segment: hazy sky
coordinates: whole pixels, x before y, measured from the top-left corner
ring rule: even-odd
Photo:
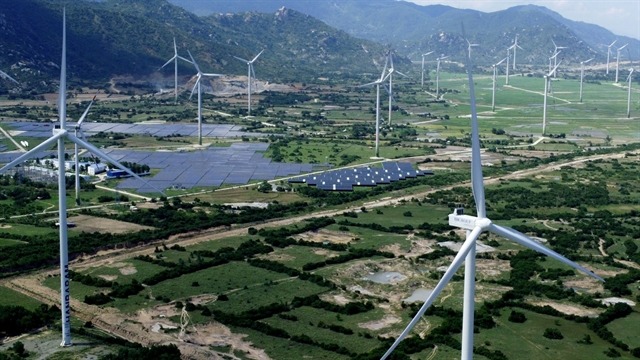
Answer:
[[[544,6],[560,14],[564,17],[573,20],[595,24],[603,27],[618,35],[626,35],[640,40],[640,0],[532,0],[526,1],[514,0],[406,0],[422,5],[442,4],[458,8],[473,9],[485,12],[491,12],[501,10],[518,5],[531,4]]]

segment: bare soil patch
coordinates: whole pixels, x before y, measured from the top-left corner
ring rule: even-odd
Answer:
[[[76,215],[68,218],[69,222],[75,223],[78,230],[90,233],[95,232],[120,234],[121,233],[135,232],[147,229],[152,229],[152,227],[144,226],[132,223],[86,215]]]
[[[371,321],[363,323],[359,323],[358,326],[361,328],[371,330],[380,330],[388,327],[401,321],[401,319],[395,316],[391,315],[385,315],[382,319],[378,320]]]
[[[345,232],[336,231],[321,229],[322,230],[306,232],[298,235],[297,238],[301,240],[323,243],[324,242],[341,244],[345,244],[351,242],[352,238],[349,233]]]
[[[549,306],[560,312],[570,315],[582,316],[593,317],[597,317],[604,310],[588,308],[576,305],[564,304],[548,301],[534,301],[530,304],[537,306]]]

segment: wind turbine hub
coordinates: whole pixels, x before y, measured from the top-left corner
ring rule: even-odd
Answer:
[[[67,130],[63,128],[55,127],[54,125],[54,128],[52,130],[53,135],[63,134],[61,135],[63,135],[67,133]]]

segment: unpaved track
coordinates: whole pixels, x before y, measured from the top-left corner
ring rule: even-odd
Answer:
[[[218,359],[220,355],[207,347],[178,341],[173,335],[161,333],[151,333],[139,324],[128,320],[131,316],[112,308],[103,308],[86,304],[78,300],[72,299],[71,304],[73,315],[84,321],[91,321],[93,325],[110,334],[145,345],[171,343],[178,345],[185,358],[200,359]],[[363,205],[370,209],[391,205],[414,198],[420,198],[437,191],[446,190],[461,186],[469,186],[469,182],[465,182],[433,189],[420,193],[359,204],[345,209],[319,211],[309,214],[283,219],[270,220],[258,225],[243,225],[236,228],[228,227],[220,227],[174,235],[163,242],[168,245],[175,244],[186,246],[246,234],[249,227],[261,228],[285,226],[311,218],[325,216],[330,217],[338,215],[346,211],[358,211]],[[0,281],[1,284],[50,305],[59,305],[60,293],[47,287],[42,283],[47,276],[57,274],[57,270],[45,270]],[[91,256],[75,260],[71,265],[72,270],[79,270],[106,265],[127,260],[139,255],[153,254],[158,242],[131,249],[105,251]],[[538,173],[560,169],[564,166],[574,166],[591,160],[618,158],[624,157],[624,153],[618,154],[596,155],[574,160],[549,164],[497,177],[485,179],[485,184],[492,184],[504,179],[514,179],[531,176]],[[268,359],[264,352],[254,351],[247,355],[254,359]]]

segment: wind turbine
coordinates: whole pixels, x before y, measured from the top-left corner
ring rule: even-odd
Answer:
[[[594,59],[592,58],[589,59],[581,62],[580,61],[581,66],[580,81],[580,86],[579,99],[580,103],[582,103],[583,97],[583,87],[584,69],[584,65]]]
[[[397,73],[405,77],[407,77],[406,75],[394,69],[393,60],[392,61],[393,56],[391,50],[388,55],[388,62],[389,64],[387,77],[389,80],[388,90],[389,98],[389,105],[388,112],[389,110],[388,124],[391,125],[392,107],[392,101],[394,101],[393,94],[393,73]]]
[[[469,87],[471,111],[472,141],[471,173],[472,189],[476,205],[477,212],[476,216],[466,215],[459,213],[459,209],[455,209],[453,213],[449,215],[449,225],[467,230],[467,235],[464,243],[443,276],[412,320],[383,356],[381,360],[387,359],[399,344],[403,340],[450,281],[464,261],[465,267],[462,343],[461,360],[473,359],[473,335],[474,313],[476,241],[482,233],[489,232],[515,242],[523,246],[544,254],[585,273],[601,281],[605,281],[591,271],[553,251],[545,247],[514,229],[495,224],[486,216],[484,189],[481,160],[478,124],[473,81],[470,64],[471,60],[467,59],[467,68]]]
[[[611,48],[617,41],[618,40],[614,40],[611,44],[607,46],[608,50],[607,53],[607,58],[606,73],[608,76],[609,72],[609,65],[611,52]]]
[[[19,85],[18,81],[17,81],[9,75],[6,73],[0,70],[0,79],[6,79],[11,81]]]
[[[358,86],[361,87],[365,87],[375,85],[376,89],[376,114],[375,135],[375,158],[379,157],[379,144],[380,112],[380,86],[386,79],[387,68],[388,62],[388,57],[387,59],[383,70],[379,79],[373,82]]]
[[[175,80],[174,87],[175,97],[175,101],[177,104],[178,90],[178,59],[191,63],[192,62],[178,54],[177,49],[175,38],[173,38],[174,52],[174,56],[170,59],[162,66],[159,68],[161,69],[163,68],[173,61],[176,63],[174,64],[175,70]]]
[[[424,82],[425,64],[425,56],[427,56],[433,53],[435,51],[430,51],[430,52],[423,54],[422,53],[422,58],[421,77],[421,87],[424,88]]]
[[[569,47],[563,46],[559,46],[552,40],[552,42],[555,48],[554,51],[554,55],[552,56],[554,60],[554,67],[558,68],[557,67],[557,55],[561,52],[557,50],[566,49]],[[554,77],[556,76],[555,71],[553,75]]]
[[[79,165],[79,159],[78,144],[74,142],[74,148],[75,170],[75,200],[77,205],[80,205],[80,179],[79,172],[80,174]],[[89,111],[96,98],[95,95],[79,119],[75,127],[74,135],[85,140],[86,140],[82,131],[81,126]]]
[[[616,70],[615,83],[619,83],[618,82],[619,64],[620,54],[623,49],[629,45],[627,44],[626,44],[621,47],[617,49],[616,64]]]
[[[467,50],[468,48],[468,56],[471,57],[471,51],[472,47],[478,47],[479,45],[480,44],[470,43],[471,42],[467,39],[465,39],[468,45]]]
[[[513,47],[508,47],[507,49],[507,53],[506,62],[507,60],[506,67],[506,72],[505,81],[505,85],[508,85],[509,83],[509,71],[510,53],[510,49]]]
[[[553,70],[551,70],[548,74],[544,76],[545,82],[544,92],[543,111],[542,135],[544,135],[546,130],[546,125],[547,103],[547,97],[549,86],[550,88],[551,77],[554,72],[561,62],[555,66]]]
[[[508,59],[509,58],[505,58],[493,65],[492,64],[493,72],[493,79],[492,98],[492,111],[495,112],[495,100],[496,86],[497,66],[499,65]]]
[[[441,56],[437,58],[436,80],[436,100],[440,99],[439,98],[439,78],[440,64],[441,60],[443,60],[449,57],[450,56],[445,56],[442,54]]]
[[[632,75],[635,69],[631,68],[627,79],[628,83],[628,95],[627,114],[627,118],[630,118],[630,113],[631,95]]]
[[[523,50],[518,44],[518,35],[516,34],[514,42],[512,46],[513,50],[513,69],[515,72],[516,68],[516,49],[518,48],[522,50]]]
[[[198,94],[198,144],[202,146],[202,111],[201,88],[201,80],[203,76],[210,77],[219,77],[223,76],[222,74],[208,73],[203,73],[191,54],[189,50],[188,52],[192,63],[197,71],[196,78],[196,82],[193,87],[191,93],[190,100],[197,86]]]
[[[559,64],[554,64],[553,71],[551,61],[552,60],[556,61],[557,57],[561,52],[562,51],[557,51],[559,52],[554,53],[554,55],[549,58],[549,73],[554,77],[556,76],[555,71],[556,70],[558,66],[557,65]],[[547,91],[552,92],[552,84],[550,84],[550,85],[547,90]]]
[[[252,75],[255,80],[255,74],[253,66],[253,64],[264,51],[265,50],[261,50],[252,60],[246,60],[242,58],[234,56],[234,58],[246,63],[248,67],[248,87],[247,85],[248,93],[248,116],[252,115],[251,114],[251,85]]]
[[[63,8],[63,28],[60,82],[58,103],[59,117],[59,127],[54,127],[53,136],[10,162],[0,169],[0,174],[6,173],[10,169],[37,155],[57,143],[58,157],[58,178],[59,218],[58,222],[59,230],[60,272],[62,331],[62,339],[61,346],[71,346],[70,316],[71,312],[70,301],[70,281],[68,253],[67,215],[66,196],[65,159],[65,138],[83,147],[92,153],[106,160],[124,170],[130,175],[144,182],[139,176],[93,145],[68,132],[66,127],[66,12]]]

